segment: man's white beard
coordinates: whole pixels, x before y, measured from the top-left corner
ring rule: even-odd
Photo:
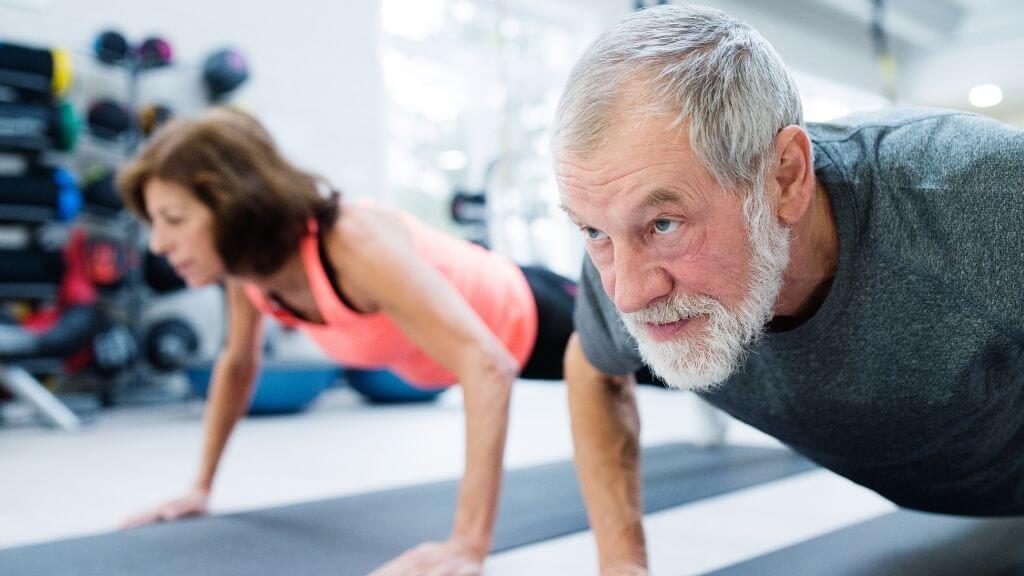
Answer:
[[[751,259],[751,283],[745,298],[735,310],[729,310],[720,302],[707,296],[678,295],[633,313],[619,313],[626,328],[636,341],[642,358],[655,374],[673,388],[708,392],[723,382],[741,366],[747,349],[762,337],[765,324],[773,317],[773,308],[782,286],[782,278],[789,261],[789,230],[777,222],[771,213],[768,201],[762,190],[759,199],[754,192],[744,202],[744,213],[747,226]],[[691,317],[698,322],[702,314],[708,320],[698,335],[661,342],[653,340],[648,334],[645,323],[668,323]]]

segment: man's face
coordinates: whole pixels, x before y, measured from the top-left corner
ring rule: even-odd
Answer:
[[[618,136],[594,153],[582,157],[563,151],[556,154],[556,176],[561,190],[563,206],[584,234],[588,253],[600,273],[604,289],[614,303],[647,364],[672,387],[706,390],[728,377],[740,363],[744,349],[761,334],[779,290],[788,255],[788,235],[765,207],[755,219],[759,243],[753,243],[744,215],[743,197],[720,186],[702,165],[689,144],[688,131],[670,128],[668,117],[652,117],[638,128],[618,130]]]

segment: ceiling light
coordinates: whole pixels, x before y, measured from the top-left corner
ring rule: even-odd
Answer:
[[[973,106],[980,108],[987,108],[999,104],[1003,98],[1002,90],[997,84],[982,84],[974,87],[969,91],[968,99]]]

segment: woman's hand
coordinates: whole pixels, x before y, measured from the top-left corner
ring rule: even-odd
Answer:
[[[204,515],[208,512],[209,490],[201,488],[194,488],[183,496],[164,503],[154,509],[127,519],[122,525],[121,529],[129,529],[153,523],[173,521],[184,518]]]

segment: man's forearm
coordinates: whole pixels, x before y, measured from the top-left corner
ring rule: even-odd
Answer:
[[[639,451],[639,416],[637,410],[633,377],[610,376],[600,372],[586,361],[575,335],[566,356],[566,377],[569,388],[569,400],[577,470],[591,525],[597,541],[602,570],[621,565],[647,566],[642,516]]]

